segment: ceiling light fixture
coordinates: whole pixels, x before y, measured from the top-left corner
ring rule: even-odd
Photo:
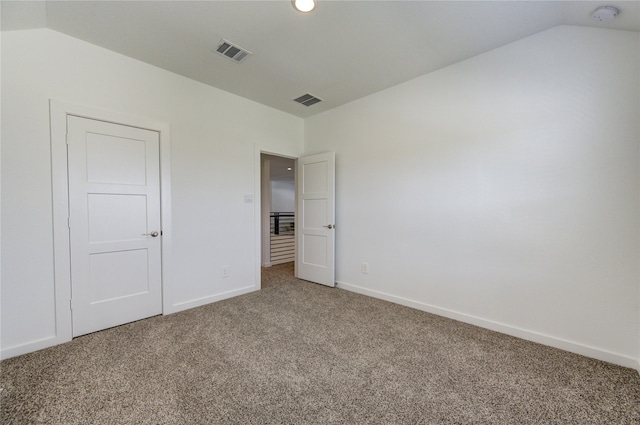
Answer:
[[[309,12],[315,9],[316,5],[316,0],[292,0],[292,4],[293,6],[296,10],[304,13]]]

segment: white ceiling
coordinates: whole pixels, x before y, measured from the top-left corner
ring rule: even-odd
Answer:
[[[640,31],[640,1],[360,1],[320,0],[316,11],[306,14],[295,12],[289,0],[258,1],[12,1],[2,0],[1,30],[47,27],[300,117],[308,117],[560,24],[578,25]],[[243,62],[237,64],[213,52],[222,37],[254,53]],[[617,19],[609,23],[598,23],[589,17],[601,5],[614,5],[622,11]],[[291,100],[308,92],[322,99],[321,103],[306,108]]]

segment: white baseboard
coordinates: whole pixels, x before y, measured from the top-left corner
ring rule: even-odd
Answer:
[[[47,348],[70,341],[72,339],[65,339],[55,335],[19,345],[1,349],[0,352],[0,360],[2,360]],[[197,299],[179,303],[173,305],[170,311],[162,313],[167,314],[174,313],[229,298],[256,291],[260,289],[254,285]]]
[[[15,346],[4,348],[0,351],[0,360],[3,360],[32,352],[51,347],[68,341],[70,340],[64,340],[57,336],[53,335],[53,336],[48,337]]]
[[[259,290],[260,288],[255,285],[245,287],[221,293],[192,300],[177,303],[172,305],[171,311],[163,313],[165,314],[169,314],[193,308],[198,307],[218,301],[234,297]]]
[[[336,282],[339,288],[391,302],[477,326],[552,347],[637,370],[640,374],[640,359],[634,358],[581,344],[536,332],[462,313],[413,300],[343,282]]]

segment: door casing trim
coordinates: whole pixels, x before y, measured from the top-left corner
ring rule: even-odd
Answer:
[[[67,126],[67,116],[71,115],[151,130],[159,133],[160,145],[160,180],[162,245],[162,313],[167,314],[174,312],[172,301],[172,240],[170,144],[170,126],[166,123],[121,113],[94,108],[58,100],[50,99],[50,120],[53,228],[55,315],[55,336],[47,341],[48,347],[72,340],[71,291],[71,276],[70,239],[68,219],[69,214],[68,169],[66,140]]]
[[[273,155],[288,158],[295,160],[295,165],[297,168],[297,159],[301,156],[301,152],[290,151],[290,150],[255,143],[254,148],[254,226],[255,230],[254,239],[254,290],[261,289],[262,246],[262,185],[261,160],[261,154]],[[297,276],[297,262],[295,262],[295,273]],[[296,219],[295,228],[297,228],[297,222],[298,218],[296,213],[295,221]]]

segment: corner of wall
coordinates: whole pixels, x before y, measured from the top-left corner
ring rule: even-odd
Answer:
[[[0,53],[0,100],[2,97],[2,83],[1,85],[2,77],[2,58],[1,60],[2,55]],[[2,296],[0,290],[0,334],[1,336],[2,322]],[[0,102],[0,130],[2,127],[2,108],[1,106],[2,102]],[[0,338],[0,359],[3,359],[1,348],[2,344]],[[0,289],[1,287],[1,262],[0,260]],[[0,30],[0,46],[2,43],[2,33]],[[0,193],[2,193],[1,188],[1,176],[0,179]],[[1,251],[1,242],[0,245],[0,258],[2,258]],[[0,232],[0,241],[2,240],[1,235],[1,229]],[[1,210],[1,199],[0,201],[0,212]],[[1,211],[0,213],[0,222],[1,224]],[[1,163],[1,153],[0,155],[0,165]],[[1,19],[1,10],[0,12],[0,21]],[[0,230],[2,226],[0,224]],[[1,141],[1,134],[0,139]],[[0,170],[1,172],[1,165]]]

